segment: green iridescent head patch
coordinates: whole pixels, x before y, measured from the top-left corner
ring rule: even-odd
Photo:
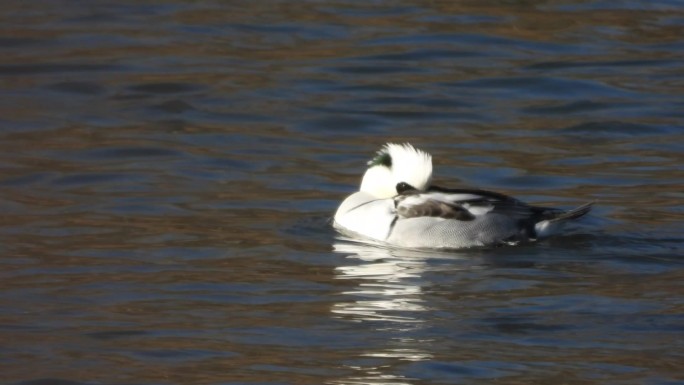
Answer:
[[[384,150],[382,150],[378,152],[378,153],[373,159],[368,162],[368,165],[372,167],[372,166],[376,166],[380,165],[385,166],[389,168],[392,166],[392,159],[389,153]]]

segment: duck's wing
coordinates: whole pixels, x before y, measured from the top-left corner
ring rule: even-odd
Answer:
[[[523,220],[540,215],[547,209],[530,206],[516,199],[501,193],[476,189],[449,189],[436,186],[432,186],[425,192],[409,191],[394,198],[397,215],[401,218],[430,217],[436,217],[466,221],[472,220],[479,216],[483,216],[492,213],[502,214],[515,219]]]
[[[456,248],[518,242],[542,238],[559,232],[565,222],[579,218],[589,212],[592,204],[587,204],[569,211],[543,207],[532,206],[504,194],[484,190],[468,189],[449,189],[433,187],[423,192],[415,190],[407,191],[393,198],[394,207],[393,214],[394,218],[390,226],[390,242],[403,243],[428,247]]]
[[[464,221],[469,221],[474,219],[475,217],[467,208],[457,203],[439,199],[434,194],[426,193],[416,193],[414,194],[405,194],[395,197],[394,201],[397,216],[401,218],[432,217],[438,217],[448,219],[454,219]]]

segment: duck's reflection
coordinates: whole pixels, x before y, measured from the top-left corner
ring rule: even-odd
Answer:
[[[349,279],[360,280],[359,285],[353,290],[342,293],[354,297],[354,301],[335,304],[332,309],[333,313],[350,316],[357,320],[368,321],[391,321],[399,323],[419,323],[425,320],[418,314],[426,310],[422,296],[422,287],[421,283],[422,275],[426,267],[426,261],[424,253],[413,252],[404,250],[390,250],[385,248],[350,242],[339,242],[334,245],[334,252],[346,254],[348,259],[352,264],[344,266],[340,266],[335,269],[338,279]]]
[[[345,379],[345,383],[396,384],[407,384],[413,382],[393,370],[398,362],[431,360],[433,356],[429,348],[434,342],[423,329],[429,328],[431,309],[425,297],[424,289],[427,283],[425,273],[447,265],[430,266],[435,258],[459,259],[458,254],[446,253],[430,253],[401,249],[390,249],[384,246],[356,243],[345,238],[340,238],[333,246],[336,253],[344,254],[346,264],[335,269],[337,279],[348,279],[358,282],[355,288],[342,293],[350,300],[334,304],[331,310],[337,316],[357,322],[370,323],[364,329],[373,333],[372,341],[368,340],[368,348],[359,354],[365,359],[383,361],[379,364],[354,366],[357,376]]]

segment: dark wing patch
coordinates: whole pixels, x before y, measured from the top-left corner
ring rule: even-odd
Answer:
[[[461,188],[456,189],[446,188],[434,185],[432,185],[427,188],[427,192],[437,192],[453,194],[468,194],[481,196],[482,200],[493,201],[511,201],[520,202],[514,198],[507,195],[496,192],[486,190]]]
[[[493,206],[492,213],[498,213],[520,219],[524,219],[539,216],[541,212],[548,210],[547,208],[543,208],[531,206],[513,197],[500,193],[487,190],[462,188],[452,189],[433,185],[427,188],[427,192],[436,192],[450,194],[465,194],[477,196],[478,198],[458,201],[461,204],[468,204],[469,207],[486,207]]]
[[[471,209],[481,207],[492,207],[492,210],[487,213],[503,215],[518,221],[520,227],[524,229],[528,238],[535,236],[534,225],[542,220],[557,221],[562,221],[572,219],[576,219],[585,215],[589,212],[593,203],[589,203],[568,211],[555,208],[536,206],[532,206],[510,196],[496,192],[478,189],[459,188],[453,189],[433,185],[428,187],[426,193],[430,192],[448,194],[464,194],[473,196],[473,198],[463,199],[447,203],[446,206],[455,207],[458,209],[465,210],[461,205]],[[442,202],[439,200],[434,200],[438,203]],[[467,214],[472,215],[468,210]]]
[[[427,217],[438,217],[448,219],[454,219],[464,221],[469,221],[475,219],[475,216],[466,209],[458,205],[454,205],[436,200],[426,200],[418,204],[410,205],[397,205],[396,209],[399,216],[404,218]]]

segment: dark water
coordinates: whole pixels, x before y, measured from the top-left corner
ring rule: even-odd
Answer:
[[[677,1],[577,1],[417,2],[20,1],[4,2],[0,18],[0,381],[6,384],[593,384],[684,384],[684,5]],[[337,204],[358,185],[366,160],[386,141],[408,141],[433,153],[438,182],[494,189],[537,203],[567,207],[591,200],[599,201],[593,215],[564,236],[533,245],[449,253],[412,253],[364,246],[340,239],[328,225]]]

